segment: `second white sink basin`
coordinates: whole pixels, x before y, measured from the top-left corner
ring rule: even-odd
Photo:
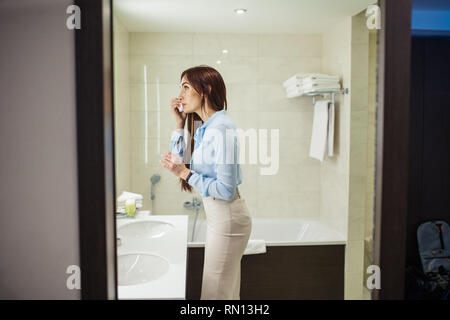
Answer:
[[[174,229],[173,225],[169,223],[160,221],[151,221],[148,220],[144,221],[137,221],[127,224],[123,226],[118,229],[118,234],[125,237],[129,237],[138,239],[147,238],[155,238],[160,237],[170,232]]]
[[[169,270],[169,262],[160,256],[146,253],[131,253],[125,254],[118,255],[118,282],[119,286],[128,286],[142,284],[159,278]]]

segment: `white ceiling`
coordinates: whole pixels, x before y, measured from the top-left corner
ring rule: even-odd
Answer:
[[[113,0],[114,9],[120,20],[130,32],[167,32],[226,33],[258,33],[277,34],[322,33],[345,17],[354,15],[366,9],[368,5],[377,2],[374,0]],[[233,12],[237,8],[247,8],[247,13],[239,16]]]

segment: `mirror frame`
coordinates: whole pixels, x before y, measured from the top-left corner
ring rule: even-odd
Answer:
[[[117,278],[115,228],[115,205],[114,138],[113,63],[112,0],[76,0],[75,4],[81,8],[81,29],[75,31],[77,116],[79,199],[80,256],[82,288],[82,299],[117,299]],[[411,18],[412,0],[380,0],[382,28],[379,32],[378,51],[376,175],[375,204],[374,245],[373,263],[381,267],[381,289],[372,291],[372,299],[404,299],[405,250],[407,202],[409,113],[411,33]]]
[[[117,278],[115,228],[115,213],[114,130],[113,69],[112,30],[112,0],[76,0],[75,5],[79,6],[81,14],[81,29],[75,31],[76,71],[77,133],[79,213],[80,257],[81,281],[81,299],[117,299]]]
[[[375,207],[373,264],[379,266],[381,271],[381,289],[374,289],[372,293],[372,299],[377,300],[404,299],[405,265],[405,249],[409,159],[408,155],[409,133],[410,85],[411,37],[411,24],[412,0],[380,0],[382,28],[378,33],[377,112],[375,199]]]

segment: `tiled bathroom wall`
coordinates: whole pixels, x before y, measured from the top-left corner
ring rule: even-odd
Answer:
[[[350,132],[350,159],[348,229],[348,236],[346,250],[346,299],[359,299],[368,298],[365,280],[367,275],[364,263],[365,253],[366,237],[371,234],[370,230],[373,217],[374,164],[375,130],[375,98],[374,94],[376,84],[374,58],[369,49],[369,30],[366,26],[365,12],[364,11],[352,18],[352,47],[351,80],[352,84]],[[372,49],[376,51],[376,44],[372,43]],[[368,95],[370,87],[372,94]]]
[[[270,129],[279,129],[279,165],[276,175],[260,175],[260,169],[268,166],[259,162],[255,164],[248,163],[248,152],[242,165],[243,183],[239,188],[247,203],[253,217],[295,217],[319,219],[335,227],[347,237],[345,276],[345,299],[359,299],[363,297],[364,263],[364,238],[370,235],[371,225],[365,222],[371,218],[374,164],[372,157],[374,145],[375,111],[374,96],[369,94],[375,85],[373,69],[376,65],[373,56],[369,67],[369,34],[365,24],[365,18],[362,12],[359,16],[345,18],[323,34],[295,35],[169,33],[127,33],[119,21],[115,41],[119,48],[116,57],[116,95],[117,189],[118,194],[124,190],[144,194],[144,209],[153,209],[155,214],[193,214],[182,207],[184,202],[200,194],[182,192],[177,178],[158,164],[162,153],[168,149],[175,122],[169,110],[170,100],[178,95],[181,72],[189,67],[206,64],[216,68],[223,76],[227,89],[228,113],[239,129],[267,129],[269,138],[266,149],[270,150]],[[309,157],[309,151],[313,117],[312,97],[287,98],[282,83],[296,72],[317,72],[338,75],[344,88],[350,88],[349,95],[336,95],[334,156],[328,158],[322,163]],[[155,188],[156,200],[150,201],[150,177],[158,173],[162,178]],[[204,217],[204,210],[199,214]]]
[[[350,90],[350,94],[346,95],[336,95],[335,100],[335,121],[334,156],[329,158],[322,164],[321,171],[320,215],[322,219],[330,224],[343,234],[347,236],[348,200],[349,177],[350,123],[350,100],[353,90]],[[340,76],[342,87],[351,89],[351,21],[351,17],[347,17],[324,34],[323,39],[323,72]]]
[[[365,11],[355,16],[346,18],[323,35],[324,50],[323,57],[323,69],[325,73],[337,74],[341,76],[343,87],[350,88],[350,95],[341,95],[336,99],[335,156],[324,162],[321,171],[320,206],[321,218],[335,227],[347,236],[345,267],[345,299],[361,299],[370,297],[365,286],[366,275],[364,266],[365,248],[365,238],[370,238],[372,232],[374,173],[375,119],[376,55],[376,43],[372,37],[371,51],[369,51],[369,31],[366,26]]]
[[[162,177],[156,188],[155,213],[162,214],[186,213],[181,204],[192,197],[190,193],[181,192],[177,178],[158,165],[159,156],[169,147],[170,135],[175,126],[175,122],[169,110],[170,100],[179,94],[180,73],[184,70],[194,65],[206,64],[216,68],[223,77],[227,88],[228,114],[239,129],[267,129],[270,138],[270,129],[279,129],[279,168],[275,175],[260,175],[260,168],[268,166],[262,163],[250,164],[248,153],[246,157],[247,163],[242,164],[243,184],[238,188],[246,199],[253,217],[295,217],[318,218],[320,214],[320,162],[308,157],[313,117],[312,99],[307,97],[287,99],[282,83],[296,72],[320,72],[322,68],[322,35],[281,35],[161,33],[130,33],[130,103],[131,135],[131,190],[145,195],[144,207],[149,207],[150,177],[154,173]],[[227,55],[221,52],[227,48]],[[268,151],[271,142],[267,141]]]

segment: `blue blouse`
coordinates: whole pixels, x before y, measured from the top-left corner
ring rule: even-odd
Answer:
[[[236,128],[226,113],[226,110],[222,110],[215,113],[197,129],[194,135],[195,147],[190,160],[190,168],[193,173],[189,179],[188,183],[200,193],[202,197],[207,197],[211,196],[230,201],[234,199],[237,185],[242,184],[242,174],[239,162],[239,138],[236,131]],[[183,157],[186,146],[184,139],[184,130],[180,129],[173,132],[170,145],[170,151],[183,159]]]

